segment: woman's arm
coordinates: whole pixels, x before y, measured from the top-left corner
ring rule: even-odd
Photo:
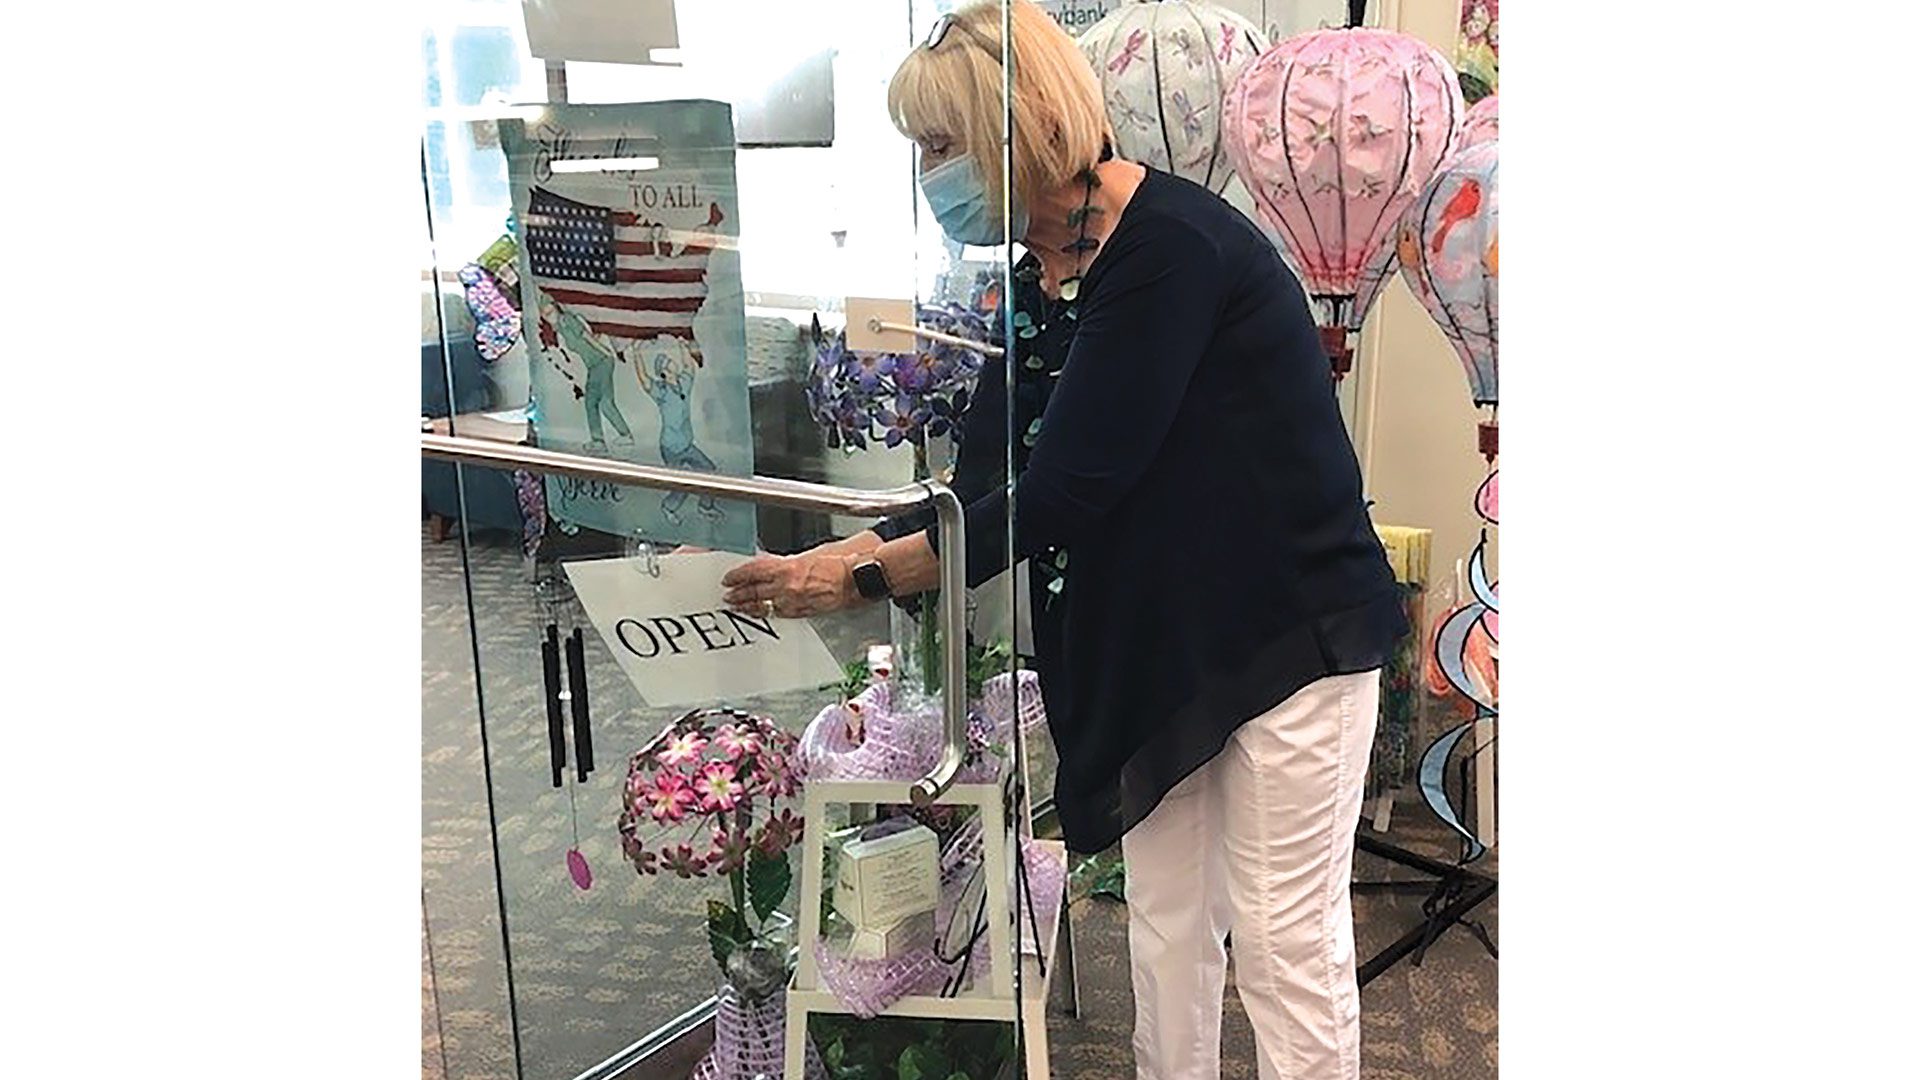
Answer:
[[[1103,519],[1130,492],[1157,455],[1184,398],[1188,382],[1212,340],[1233,277],[1213,239],[1188,226],[1160,218],[1132,231],[1124,244],[1102,254],[1117,261],[1082,306],[1068,357],[1046,407],[1028,465],[1015,484],[1013,551],[1007,549],[1008,495],[1003,484],[967,504],[967,581],[978,586],[1021,559],[1048,548],[1070,546],[1075,539],[1103,527]],[[922,536],[931,543],[936,535],[929,529]]]

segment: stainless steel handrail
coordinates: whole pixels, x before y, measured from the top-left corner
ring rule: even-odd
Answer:
[[[421,456],[460,463],[580,478],[661,490],[678,491],[810,511],[882,517],[933,503],[941,549],[938,615],[943,636],[943,752],[935,768],[913,785],[911,796],[916,805],[927,806],[952,786],[964,756],[967,717],[965,643],[964,506],[944,483],[930,479],[887,490],[863,490],[777,478],[730,476],[610,460],[497,441],[422,432]]]

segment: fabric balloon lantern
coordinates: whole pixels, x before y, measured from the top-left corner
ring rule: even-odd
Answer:
[[[1453,345],[1464,366],[1474,405],[1497,409],[1492,418],[1480,425],[1480,448],[1490,464],[1497,455],[1498,354],[1498,141],[1490,141],[1471,147],[1444,164],[1401,223],[1398,244],[1400,267],[1410,286]]]
[[[1269,43],[1259,29],[1243,16],[1212,4],[1188,0],[1121,6],[1079,35],[1079,45],[1099,78],[1119,156],[1146,163],[1222,193],[1233,173],[1224,145],[1221,103],[1227,89]]]
[[[1466,113],[1462,131],[1462,149],[1490,141],[1497,141],[1499,128],[1498,115],[1498,95],[1490,95],[1473,104]]]
[[[1328,29],[1288,38],[1261,55],[1230,88],[1225,101],[1226,144],[1230,161],[1253,196],[1257,210],[1278,233],[1316,306],[1316,317],[1337,380],[1351,368],[1349,334],[1358,330],[1392,270],[1397,223],[1429,182],[1436,168],[1457,149],[1464,104],[1454,69],[1440,53],[1413,36],[1370,28]]]

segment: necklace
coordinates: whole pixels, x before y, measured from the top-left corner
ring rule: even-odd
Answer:
[[[1021,338],[1031,340],[1047,330],[1054,316],[1077,321],[1077,303],[1088,257],[1100,247],[1100,240],[1086,235],[1092,215],[1102,211],[1093,205],[1093,192],[1102,185],[1097,172],[1098,165],[1113,158],[1111,143],[1103,145],[1100,160],[1080,173],[1085,193],[1081,206],[1069,212],[1067,222],[1068,228],[1077,230],[1076,238],[1063,248],[1075,256],[1075,273],[1059,282],[1059,302],[1044,305],[1048,318],[1036,328],[1024,312],[1016,313],[1015,323]],[[1069,558],[1067,550],[1059,547],[1050,547],[1031,563],[1045,583],[1044,607],[1049,608],[1064,592]],[[1050,380],[1059,376],[1059,368],[1050,365],[1038,350],[1031,350],[1025,366],[1045,373]],[[1044,407],[1041,415],[1033,419],[1022,437],[1023,444],[1030,449],[1037,443],[1044,416]]]
[[[1066,223],[1069,229],[1078,229],[1076,238],[1065,246],[1064,250],[1075,255],[1075,273],[1060,283],[1059,291],[1060,299],[1070,304],[1077,301],[1088,255],[1098,249],[1100,241],[1087,235],[1088,224],[1093,214],[1102,211],[1092,204],[1094,190],[1102,186],[1097,171],[1098,165],[1113,158],[1112,144],[1104,142],[1100,158],[1095,164],[1084,169],[1080,175],[1085,193],[1081,206],[1069,212]]]

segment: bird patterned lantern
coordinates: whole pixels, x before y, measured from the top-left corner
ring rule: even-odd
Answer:
[[[1221,193],[1233,174],[1222,140],[1221,101],[1228,87],[1269,43],[1258,28],[1240,15],[1212,4],[1186,0],[1121,6],[1079,35],[1079,44],[1099,79],[1119,155],[1183,177]]]
[[[1400,268],[1410,287],[1452,343],[1463,364],[1475,406],[1498,407],[1498,141],[1473,145],[1444,164],[1400,223],[1398,246]],[[1497,428],[1492,420],[1482,424],[1481,449],[1490,462],[1497,452]]]
[[[1395,32],[1359,27],[1311,32],[1282,41],[1258,57],[1229,89],[1225,102],[1225,141],[1230,161],[1253,197],[1256,208],[1281,239],[1311,298],[1336,380],[1352,367],[1348,334],[1359,329],[1394,263],[1394,240],[1400,218],[1423,191],[1438,166],[1457,149],[1464,105],[1456,74],[1444,57],[1418,38]]]

